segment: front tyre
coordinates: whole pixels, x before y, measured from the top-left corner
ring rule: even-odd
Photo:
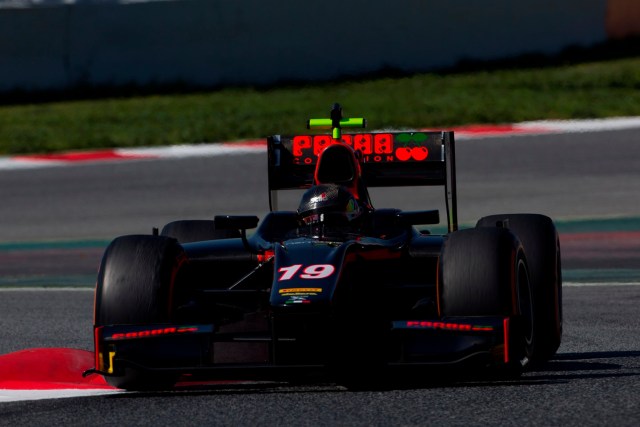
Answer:
[[[561,342],[562,332],[562,287],[560,247],[558,234],[552,220],[544,215],[534,214],[505,214],[489,216],[482,218],[477,222],[477,227],[495,227],[498,223],[509,228],[521,240],[526,256],[528,265],[535,310],[534,316],[536,320],[535,337],[536,345],[532,361],[537,362],[543,362],[550,359],[556,352]]]
[[[102,260],[98,275],[95,298],[95,326],[127,324],[132,325],[169,323],[171,319],[173,286],[177,272],[186,258],[182,248],[175,239],[161,236],[133,235],[118,237],[108,246]],[[106,376],[107,383],[115,387],[134,390],[164,388],[175,384],[176,377],[163,375],[153,375],[127,368],[122,376]]]
[[[523,249],[519,241],[509,230],[494,228],[482,228],[457,231],[448,236],[443,246],[440,268],[440,312],[442,316],[507,316],[513,319],[513,326],[510,331],[510,343],[507,371],[517,375],[529,361],[534,350],[534,323],[533,307],[527,265]]]

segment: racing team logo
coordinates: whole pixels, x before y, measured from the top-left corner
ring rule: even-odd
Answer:
[[[327,146],[337,143],[346,144],[362,154],[362,162],[367,163],[418,161],[425,161],[429,158],[428,139],[428,134],[420,132],[409,132],[400,134],[383,133],[361,134],[343,134],[340,140],[335,140],[329,135],[306,135],[294,136],[292,142],[292,153],[297,164],[315,164],[317,157]]]
[[[408,161],[412,159],[416,161],[423,161],[427,159],[429,154],[428,148],[423,144],[427,141],[428,137],[425,133],[417,132],[419,133],[404,133],[396,136],[396,142],[400,143],[400,146],[396,148],[395,153],[396,158],[401,161]]]

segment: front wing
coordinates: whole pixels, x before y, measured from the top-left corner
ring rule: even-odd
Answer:
[[[290,334],[279,335],[273,331],[262,333],[220,333],[210,324],[166,325],[114,325],[95,328],[95,368],[89,371],[107,376],[122,376],[126,370],[169,372],[214,380],[232,379],[281,380],[299,376],[301,372],[321,372],[340,363],[342,357],[350,362],[377,360],[382,361],[382,367],[393,368],[467,366],[482,368],[506,366],[519,357],[514,350],[518,345],[512,345],[512,328],[518,323],[509,317],[463,317],[438,320],[393,320],[383,335],[375,337],[382,342],[376,348],[384,349],[384,355],[358,354],[340,354],[340,348],[332,343],[333,332],[309,338]],[[306,357],[304,351],[295,352],[297,347],[308,347],[309,340],[314,341],[313,349],[333,349],[329,351],[314,352],[315,357]],[[349,334],[358,334],[358,328],[349,325]],[[361,328],[367,328],[367,321],[363,319]]]

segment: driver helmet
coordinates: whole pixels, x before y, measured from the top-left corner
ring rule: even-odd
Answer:
[[[362,214],[362,210],[353,194],[346,188],[342,186],[334,184],[322,184],[311,187],[304,193],[297,212],[302,222],[307,225],[331,222],[335,224],[341,224],[346,225],[356,219]]]

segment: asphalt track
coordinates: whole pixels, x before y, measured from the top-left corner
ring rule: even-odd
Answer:
[[[637,390],[640,373],[640,286],[626,284],[640,282],[639,204],[640,170],[639,129],[575,134],[528,136],[459,141],[457,146],[460,222],[471,225],[482,215],[503,212],[540,212],[557,220],[563,236],[563,265],[572,285],[565,288],[565,329],[563,343],[556,359],[514,382],[429,383],[414,388],[369,392],[349,392],[331,385],[294,387],[274,384],[218,384],[153,394],[138,393],[88,397],[0,403],[0,425],[114,425],[204,425],[432,425],[638,425],[640,408]],[[51,284],[90,286],[104,245],[115,235],[148,232],[178,218],[206,218],[223,213],[262,214],[267,211],[266,160],[263,154],[247,154],[235,156],[93,164],[58,168],[0,171],[0,275],[3,287]],[[91,348],[92,293],[86,290],[0,291],[0,354],[36,347]],[[377,207],[396,206],[412,209],[436,206],[441,193],[385,190],[372,192]],[[292,207],[298,195],[292,195],[284,200]]]
[[[283,384],[224,384],[194,387],[159,393],[130,393],[99,396],[0,403],[0,426],[57,425],[73,426],[142,425],[307,426],[396,426],[419,425],[474,426],[496,425],[589,426],[637,426],[640,418],[640,406],[637,393],[640,375],[639,320],[637,310],[640,299],[639,286],[565,287],[565,318],[563,343],[556,359],[535,371],[526,373],[519,381],[486,382],[478,381],[442,383],[426,380],[421,385],[411,388],[398,387],[379,391],[348,391],[332,385],[290,386]],[[56,345],[90,347],[90,320],[92,296],[90,292],[53,291],[47,293],[3,292],[0,296],[0,308],[3,314],[3,342],[14,339],[25,345]]]

